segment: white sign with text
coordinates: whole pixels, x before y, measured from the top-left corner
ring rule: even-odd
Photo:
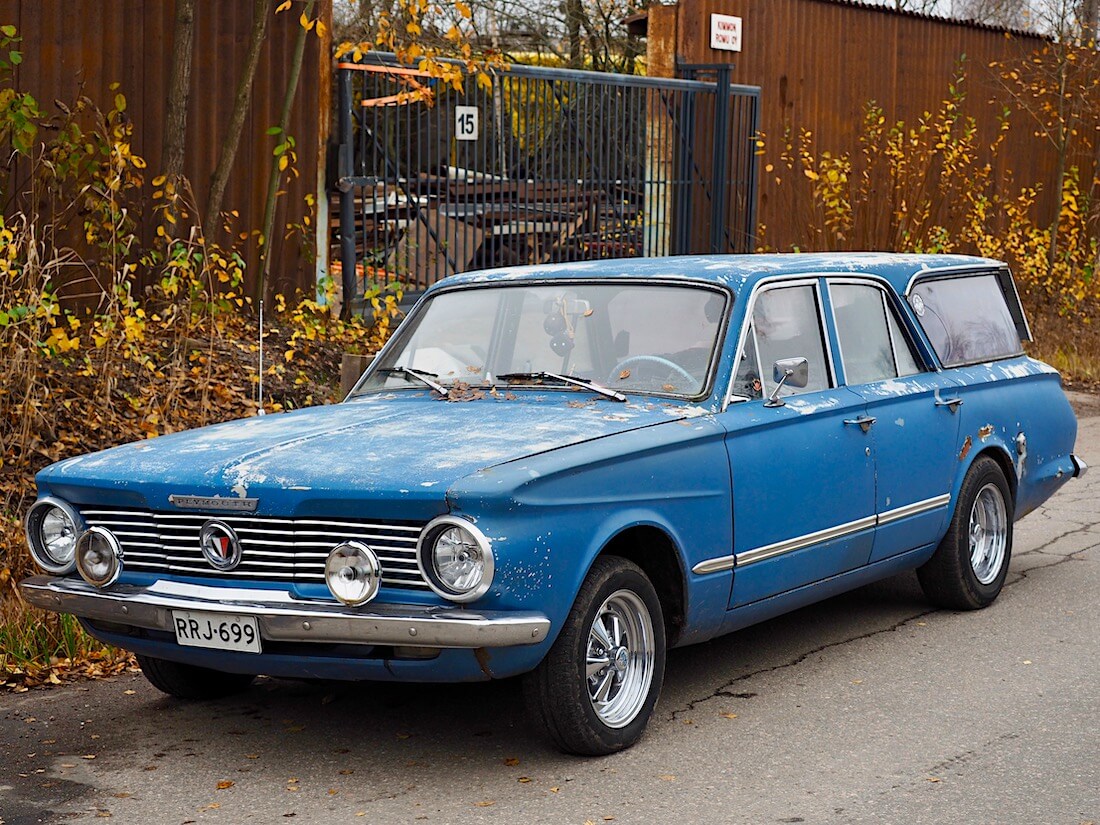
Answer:
[[[710,45],[712,49],[738,52],[742,51],[742,18],[733,16],[718,14],[711,14]]]

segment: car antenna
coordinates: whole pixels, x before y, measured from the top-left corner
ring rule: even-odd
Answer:
[[[257,414],[259,416],[265,415],[263,389],[264,376],[263,371],[263,348],[264,344],[263,335],[264,302],[261,298],[259,305],[259,331],[258,354],[258,369],[259,373],[258,380],[258,397],[259,404]]]

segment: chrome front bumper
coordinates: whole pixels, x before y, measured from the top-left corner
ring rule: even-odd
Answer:
[[[551,621],[541,613],[488,611],[409,605],[368,605],[357,609],[330,602],[299,600],[282,591],[206,586],[160,580],[147,587],[117,584],[101,591],[75,578],[36,576],[22,581],[19,586],[24,599],[35,606],[88,619],[170,632],[174,631],[172,610],[207,611],[256,617],[262,638],[271,641],[413,646],[466,649],[537,644],[547,637]]]
[[[1074,471],[1073,478],[1079,478],[1084,476],[1088,469],[1088,466],[1085,461],[1075,454],[1071,454],[1070,457],[1074,467]]]

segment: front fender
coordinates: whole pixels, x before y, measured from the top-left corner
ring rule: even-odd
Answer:
[[[732,538],[730,471],[721,428],[709,415],[693,419],[674,421],[537,455],[480,471],[455,484],[447,494],[452,511],[476,522],[492,543],[498,569],[492,589],[476,605],[488,609],[540,610],[551,619],[551,638],[556,637],[593,562],[612,539],[634,526],[659,528],[671,539],[681,571],[690,571],[697,562],[730,553]],[[682,641],[698,641],[718,633],[730,595],[731,572],[701,576],[685,573],[685,624]]]

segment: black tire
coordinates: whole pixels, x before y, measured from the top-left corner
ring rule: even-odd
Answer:
[[[244,691],[253,682],[255,675],[231,673],[145,656],[138,654],[136,657],[146,679],[159,690],[174,697],[189,700],[206,700],[220,698]]]
[[[1014,503],[1010,487],[1000,466],[991,457],[983,456],[975,460],[964,479],[953,516],[945,536],[931,559],[916,571],[927,599],[942,607],[958,610],[973,610],[986,607],[996,599],[1002,589],[1009,568],[1013,537]],[[982,507],[995,509],[998,496],[1003,507],[1004,531],[1003,552],[983,556],[986,564],[972,560],[971,525],[978,496],[982,497]]]
[[[661,605],[651,582],[636,564],[617,556],[601,556],[595,561],[553,646],[538,667],[524,678],[524,690],[530,715],[553,744],[566,753],[593,756],[611,754],[633,745],[643,733],[655,707],[663,682],[666,648],[666,638]],[[619,609],[635,612],[636,625],[627,618],[620,623],[620,644],[613,650],[594,649],[609,662],[603,671],[590,678],[585,674],[598,615],[603,629],[604,616],[616,621]],[[603,698],[591,696],[590,687],[596,690],[606,677],[609,681]],[[621,640],[644,639],[647,621],[650,642],[624,645]],[[597,713],[596,702],[607,702],[601,712],[614,723],[610,724]],[[638,654],[642,649],[652,651],[652,657]],[[618,712],[623,718],[611,718]]]

